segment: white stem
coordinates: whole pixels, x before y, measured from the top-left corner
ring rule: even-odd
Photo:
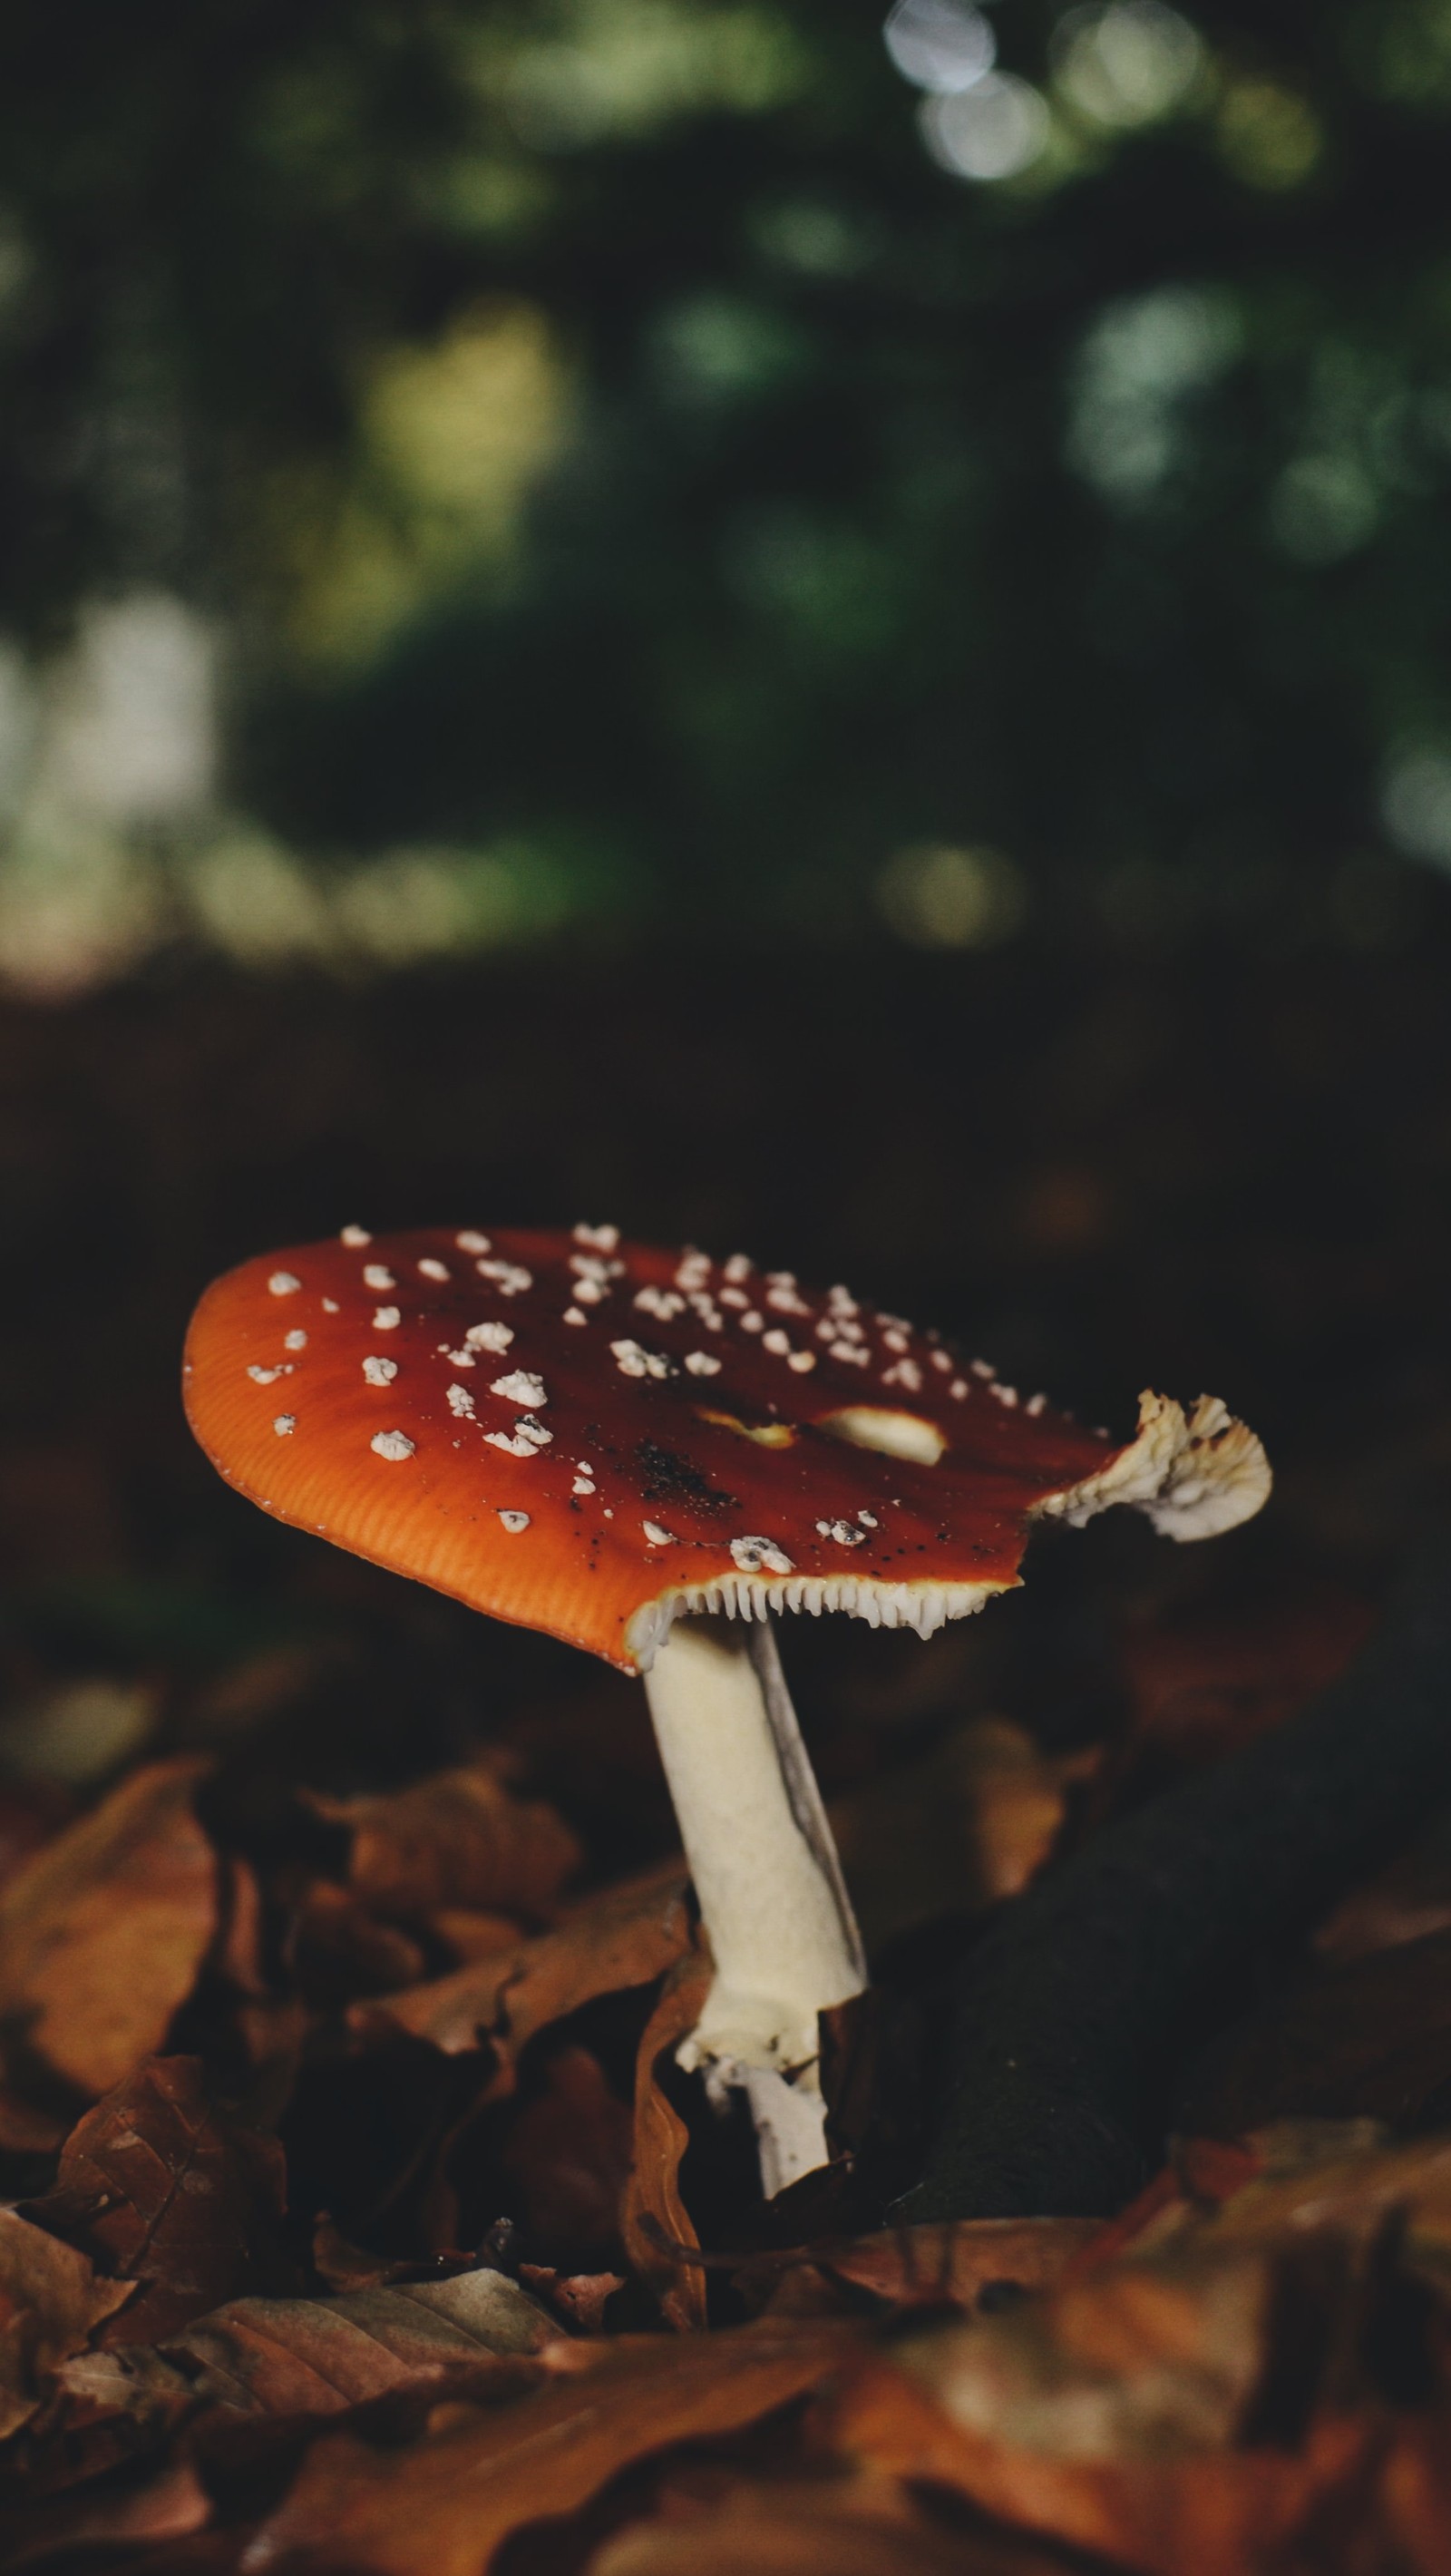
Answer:
[[[861,1992],[866,1980],[861,1944],[828,1825],[780,1668],[771,1626],[695,1617],[677,1620],[645,1680],[650,1709],[714,1962],[715,1977],[698,2024],[677,2053],[682,2066],[705,2068],[709,2090],[737,2086],[746,2091],[755,2117],[766,2196],[827,2161],[819,2082],[817,2014]]]

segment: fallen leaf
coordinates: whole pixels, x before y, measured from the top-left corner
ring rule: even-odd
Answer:
[[[498,2372],[495,2363],[534,2355],[560,2339],[561,2327],[520,2285],[493,2269],[478,2268],[441,2281],[377,2287],[326,2300],[247,2299],[230,2302],[152,2348],[118,2348],[82,2357],[62,2376],[66,2391],[94,2402],[178,2388],[204,2404],[253,2417],[335,2414],[396,2390],[472,2388],[484,2373],[507,2395],[533,2386],[532,2374]]]
[[[219,1884],[216,1857],[192,1809],[192,1791],[209,1766],[188,1756],[144,1766],[34,1855],[0,1888],[0,2027],[6,2030],[11,2071],[18,2074],[29,2051],[84,2095],[104,2094],[163,2043],[173,2015],[190,1993],[219,1923]]]
[[[317,1880],[305,1891],[294,1913],[286,1945],[286,1962],[302,1995],[315,2010],[333,2010],[361,1995],[406,1988],[418,1981],[426,1960],[420,1944],[395,1924],[379,1921],[354,1894],[328,1880]]]
[[[631,2171],[633,2125],[630,2109],[614,2095],[594,2054],[575,2043],[556,2052],[549,2061],[545,2090],[520,2110],[499,2158],[503,2172],[510,2177],[515,2198],[510,2204],[526,2230],[528,2241],[580,2270],[619,2249],[621,2200]]]
[[[588,2560],[588,2576],[738,2576],[746,2568],[755,2576],[1060,2576],[1067,2563],[1056,2553],[1024,2545],[1018,2537],[952,2529],[893,2481],[838,2475],[761,2480],[698,2478],[694,2492],[671,2480],[651,2520],[634,2523],[609,2541]]]
[[[1350,1893],[1317,1930],[1313,1944],[1316,1954],[1324,1960],[1346,1962],[1411,1943],[1431,1933],[1451,1929],[1451,1827],[1443,1816],[1432,1831],[1372,1878]]]
[[[107,2274],[140,2284],[123,2325],[104,2341],[154,2342],[236,2294],[271,2283],[276,2271],[285,2186],[282,2152],[276,2141],[234,2120],[213,2101],[205,2070],[196,2058],[152,2059],[85,2116],[65,2143],[52,2192],[27,2206],[30,2219],[82,2248]]]
[[[1381,2236],[1393,2218],[1402,2259],[1411,2264],[1426,2263],[1439,2279],[1451,2269],[1451,2139],[1444,2134],[1399,2144],[1388,2144],[1365,2123],[1295,2123],[1271,2126],[1245,2142],[1255,2155],[1257,2170],[1198,2221],[1196,2232],[1203,2243],[1271,2244],[1302,2237],[1311,2229],[1332,2229],[1345,2239],[1366,2242]]]
[[[493,2091],[509,2091],[519,2053],[532,2036],[598,1996],[648,1984],[664,1973],[687,1948],[691,1932],[684,1870],[678,1859],[605,1891],[572,1909],[556,1929],[438,1979],[351,2009],[349,2023],[363,2036],[390,2025],[453,2055],[490,2042],[501,2060]]]
[[[1384,2562],[1360,2549],[1376,2522],[1375,2486],[1399,2436],[1394,2408],[1425,2404],[1437,2369],[1433,2305],[1405,2297],[1413,2268],[1443,2285],[1451,2233],[1451,2140],[1387,2150],[1300,2128],[1267,2132],[1234,2151],[1187,2152],[1185,2169],[1211,2197],[1196,2204],[1182,2181],[1143,2196],[1134,2243],[1097,2261],[1092,2247],[1049,2294],[990,2315],[897,2338],[888,2355],[861,2364],[832,2414],[828,2438],[880,2470],[954,2486],[983,2510],[1154,2576],[1241,2576],[1244,2568],[1355,2569]]]
[[[352,2576],[482,2576],[501,2541],[527,2524],[572,2513],[629,2464],[675,2444],[733,2433],[827,2381],[847,2350],[842,2327],[765,2332],[756,2327],[685,2339],[633,2337],[572,2347],[570,2374],[498,2413],[450,2408],[440,2430],[403,2450],[374,2449],[349,2432],[329,2433],[313,2445],[287,2498],[262,2526],[249,2553],[248,2565],[282,2572],[345,2566]]]
[[[1120,1668],[1130,1695],[1130,1724],[1103,1777],[1105,1794],[1141,1797],[1192,1767],[1226,1756],[1282,1723],[1344,1668],[1371,1630],[1374,1608],[1339,1589],[1319,1590],[1257,1614],[1227,1617],[1222,1607],[1129,1628],[1120,1642]]]
[[[447,1908],[547,1916],[582,1857],[580,1843],[551,1805],[516,1795],[494,1769],[482,1764],[441,1772],[392,1794],[341,1801],[316,1799],[320,1811],[353,1831],[349,1884],[362,1902],[385,1912],[418,1919]]]
[[[563,2274],[552,2267],[520,2263],[519,2281],[576,2331],[592,2335],[603,2331],[609,2300],[626,2285],[625,2277],[613,2272]]]
[[[661,2083],[662,2067],[699,2018],[714,1972],[704,1934],[698,1930],[693,1944],[671,1968],[637,2049],[632,2168],[622,2204],[621,2232],[630,2266],[658,2299],[666,2322],[680,2332],[702,2329],[706,2322],[706,2282],[703,2270],[670,2249],[698,2247],[698,2237],[679,2189],[680,2166],[689,2142],[689,2130]]]
[[[161,2543],[204,2530],[212,2518],[212,2503],[194,2466],[185,2460],[172,2463],[141,2482],[87,2486],[74,2496],[0,2514],[0,2550],[8,2576],[57,2556],[124,2548],[129,2566],[133,2549],[146,2542]]]
[[[913,2226],[748,2258],[733,2275],[737,2285],[751,2301],[768,2294],[768,2313],[777,2313],[790,2297],[793,2278],[806,2269],[826,2287],[868,2293],[890,2310],[951,2304],[969,2312],[1007,2293],[1037,2291],[1056,2284],[1071,2261],[1101,2233],[1100,2223],[1090,2219],[1002,2219]]]
[[[1176,2125],[1199,2133],[1235,2137],[1288,2117],[1359,2117],[1430,2128],[1451,2120],[1451,1929],[1367,1954],[1312,1960],[1289,1974],[1254,2009],[1205,2049],[1186,2075],[1176,2110]]]
[[[1021,1891],[1044,1864],[1064,1822],[1069,1789],[1092,1772],[1100,1758],[1097,1748],[1067,1756],[1045,1755],[1026,1730],[1003,1718],[985,1716],[958,1727],[926,1757],[832,1803],[831,1821],[865,1939],[871,1951],[937,1917],[982,1910]]]
[[[1296,2450],[1267,2447],[1233,2453],[1213,2450],[1169,2458],[1141,2457],[1128,2466],[1088,2456],[1058,2456],[1037,2446],[1007,2442],[998,2429],[960,2420],[908,2371],[878,2358],[865,2366],[831,2419],[833,2437],[850,2451],[901,2477],[955,2490],[999,2521],[1151,2576],[1246,2576],[1246,2572],[1294,2567],[1326,2576],[1337,2566],[1351,2576],[1351,2564],[1292,2550],[1313,2521],[1348,2531],[1364,2525],[1366,2494],[1388,2446],[1385,2427],[1371,2417],[1321,2419]]]
[[[32,2417],[46,2392],[46,2383],[62,2362],[84,2346],[95,2327],[118,2310],[132,2294],[129,2283],[97,2279],[87,2256],[9,2209],[0,2209],[0,2439],[6,2438]]]

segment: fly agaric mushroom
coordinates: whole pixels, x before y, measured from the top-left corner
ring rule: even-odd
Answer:
[[[572,1234],[427,1230],[374,1239],[354,1225],[337,1239],[255,1259],[213,1283],[192,1318],[184,1370],[191,1428],[221,1474],[270,1513],[508,1621],[539,1628],[643,1678],[716,1973],[680,2062],[750,2097],[767,2196],[826,2160],[816,2017],[864,1987],[861,1941],[775,1649],[771,1611],[835,1610],[925,1636],[1013,1585],[1032,1523],[1048,1516],[1079,1525],[1116,1501],[1140,1507],[1163,1533],[1183,1541],[1223,1532],[1260,1509],[1270,1484],[1259,1440],[1207,1396],[1191,1409],[1146,1393],[1135,1439],[1117,1444],[999,1383],[992,1369],[835,1286],[822,1294],[750,1262],[620,1243],[616,1228],[577,1226]]]

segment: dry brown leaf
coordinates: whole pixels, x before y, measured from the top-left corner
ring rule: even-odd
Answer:
[[[848,2348],[842,2327],[768,2332],[755,2328],[691,2338],[627,2338],[568,2347],[569,2375],[498,2413],[449,2408],[440,2430],[405,2450],[374,2450],[346,2431],[324,2436],[310,2450],[288,2497],[257,2534],[254,2564],[292,2576],[308,2569],[345,2566],[352,2576],[482,2576],[501,2541],[523,2525],[573,2512],[626,2466],[672,2445],[734,2432],[826,2382]]]
[[[208,1766],[198,1759],[180,1757],[144,1766],[32,1857],[0,1890],[0,2025],[9,2028],[12,2069],[32,2050],[83,2095],[103,2094],[163,2044],[173,2015],[187,1998],[218,1926],[219,1888],[217,1860],[192,1808],[192,1791]]]
[[[162,2543],[204,2530],[212,2519],[212,2505],[196,2469],[188,2461],[177,2461],[138,2484],[128,2482],[85,2486],[74,2496],[0,2514],[0,2562],[11,2576],[60,2556],[72,2561],[82,2553],[123,2548],[129,2566],[132,2551],[144,2543]]]
[[[588,2562],[588,2576],[739,2576],[747,2568],[756,2576],[1061,2576],[1064,2560],[1010,2537],[949,2529],[893,2481],[868,2477],[824,2476],[750,2480],[706,2475],[669,2482],[652,2519],[633,2524],[606,2543]]]
[[[34,2414],[45,2393],[47,2381],[67,2358],[82,2349],[95,2327],[118,2310],[132,2295],[129,2283],[97,2279],[87,2256],[9,2209],[0,2209],[0,2440],[8,2437]]]
[[[392,1794],[341,1801],[316,1800],[323,1813],[353,1830],[349,1878],[356,1896],[379,1911],[417,1918],[448,1908],[547,1916],[582,1858],[581,1845],[555,1809],[542,1801],[518,1797],[492,1769],[482,1764],[439,1773]]]
[[[1294,2240],[1312,2229],[1332,2229],[1341,2237],[1360,2243],[1378,2237],[1394,2216],[1406,2259],[1431,2265],[1443,2279],[1451,2269],[1451,2139],[1444,2135],[1397,2145],[1386,2144],[1367,2123],[1296,2123],[1281,2124],[1259,2132],[1247,2143],[1256,2155],[1260,2170],[1229,2195],[1218,2210],[1197,2221],[1195,2234],[1205,2244],[1265,2245]]]
[[[207,2400],[247,2413],[334,2413],[398,2387],[413,2387],[477,2372],[501,2357],[532,2356],[560,2338],[557,2321],[513,2279],[485,2266],[440,2281],[381,2286],[328,2300],[246,2300],[231,2303],[167,2341],[167,2357],[185,2355],[193,2367],[196,2392]]]
[[[392,2025],[453,2055],[490,2041],[501,2059],[495,2092],[508,2091],[519,2052],[536,2033],[599,1996],[648,1984],[668,1970],[687,1948],[691,1932],[684,1867],[676,1860],[605,1891],[574,1908],[554,1930],[428,1983],[353,2009],[348,2019],[361,2034]]]
[[[331,1881],[319,1879],[307,1887],[294,1912],[286,1947],[286,1961],[299,1990],[314,2009],[333,2010],[361,1995],[405,1989],[419,1981],[426,1957],[420,1943],[394,1923],[379,1921],[355,1895]]]
[[[192,2058],[153,2059],[85,2116],[64,2145],[53,2190],[27,2211],[32,2219],[85,2250],[108,2273],[140,2284],[123,2323],[103,2341],[155,2342],[234,2295],[272,2284],[286,2190],[282,2153],[276,2141],[238,2123],[213,2102],[203,2064]]]
[[[548,2065],[545,2090],[527,2103],[514,2120],[500,2156],[501,2170],[510,2178],[511,2207],[523,2225],[528,2241],[577,2270],[588,2270],[619,2250],[622,2197],[631,2171],[633,2125],[630,2109],[613,2094],[595,2055],[576,2043],[555,2052]]]
[[[1216,2040],[1188,2075],[1178,2109],[1179,2126],[1206,2134],[1235,2137],[1281,2119],[1362,2117],[1429,2129],[1451,2122],[1451,1930],[1441,1930],[1388,1949],[1311,1961],[1271,1990],[1251,2013]]]
[[[706,2324],[706,2284],[704,2270],[670,2252],[672,2247],[696,2248],[699,2241],[679,2188],[680,2165],[689,2142],[688,2128],[660,2082],[662,2066],[699,2018],[714,1971],[702,1930],[670,1971],[637,2050],[633,2159],[621,2213],[621,2230],[630,2266],[656,2295],[667,2322],[679,2331],[696,2331]]]
[[[984,1716],[960,1726],[926,1757],[832,1803],[831,1821],[865,1937],[871,1950],[935,1918],[983,1909],[1021,1891],[1045,1862],[1064,1821],[1069,1789],[1092,1772],[1100,1758],[1096,1749],[1067,1756],[1045,1755],[1027,1732],[1007,1719]]]
[[[1279,1725],[1340,1672],[1363,1642],[1374,1619],[1373,1606],[1338,1589],[1315,1591],[1255,1614],[1227,1617],[1222,1606],[1129,1629],[1120,1642],[1120,1664],[1132,1705],[1129,1732],[1111,1764],[1113,1786],[1142,1794],[1188,1768],[1223,1757]]]
[[[609,2301],[627,2284],[623,2275],[611,2272],[563,2274],[553,2267],[521,2263],[518,2270],[521,2284],[540,2299],[572,2329],[583,2334],[603,2333]]]
[[[1434,2344],[1386,2264],[1391,2246],[1429,2282],[1443,2281],[1451,2233],[1451,2140],[1392,2149],[1357,2143],[1355,2132],[1294,2127],[1229,2148],[1193,2143],[1124,2223],[1138,2232],[1123,2251],[1124,2228],[1107,2228],[1048,2295],[982,2318],[905,2337],[859,2373],[833,2421],[836,2441],[882,2470],[955,2486],[982,2509],[1154,2576],[1241,2576],[1245,2567],[1380,2567],[1382,2559],[1320,2554],[1320,2534],[1370,2531],[1376,2482],[1402,2433],[1389,2401],[1394,2389],[1426,2391]],[[1403,2467],[1407,2516],[1428,2520],[1424,2483]]]
[[[891,2309],[946,2305],[973,2311],[983,2294],[1008,2290],[1035,2291],[1055,2285],[1069,2264],[1101,2233],[1100,2222],[1089,2219],[1003,2219],[920,2225],[748,2258],[734,2277],[748,2299],[769,2293],[767,2313],[777,2313],[791,2303],[795,2276],[806,2270],[829,2292],[832,2287],[868,2292]]]
[[[1128,2465],[1091,2456],[1064,2457],[957,2418],[915,2374],[876,2358],[864,2367],[832,2419],[835,2439],[853,2453],[899,2476],[954,2489],[1000,2521],[1151,2576],[1232,2576],[1285,2567],[1329,2572],[1342,2561],[1290,2551],[1314,2523],[1350,2530],[1364,2525],[1367,2490],[1389,2445],[1384,2422],[1374,2416],[1321,2418],[1295,2450],[1275,2447],[1138,2458]]]

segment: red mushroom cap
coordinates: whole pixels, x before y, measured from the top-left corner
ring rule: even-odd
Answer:
[[[193,1432],[222,1475],[269,1512],[505,1620],[545,1630],[631,1671],[645,1668],[680,1610],[836,1609],[926,1633],[1013,1584],[1033,1519],[1049,1513],[1080,1522],[1115,1500],[1137,1504],[1174,1537],[1207,1536],[1253,1514],[1270,1488],[1261,1444],[1213,1398],[1192,1409],[1146,1395],[1136,1440],[1117,1445],[998,1382],[992,1369],[841,1289],[807,1291],[788,1273],[619,1241],[614,1228],[577,1226],[572,1233],[430,1229],[372,1238],[362,1230],[248,1261],[210,1286],[191,1321],[184,1395]]]

